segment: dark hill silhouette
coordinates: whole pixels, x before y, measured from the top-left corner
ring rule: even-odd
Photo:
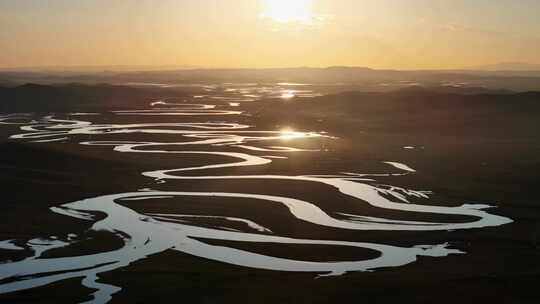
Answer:
[[[509,93],[503,94],[486,93],[478,94],[461,94],[417,87],[388,93],[371,92],[347,92],[308,99],[298,98],[287,101],[282,101],[277,105],[275,100],[250,105],[252,111],[258,113],[259,118],[271,123],[278,123],[300,121],[316,129],[321,123],[331,128],[332,133],[351,137],[360,129],[367,132],[401,133],[416,134],[445,134],[455,136],[477,136],[489,138],[502,138],[530,136],[537,137],[540,129],[540,92]]]
[[[59,112],[82,111],[98,111],[106,109],[110,109],[126,107],[139,107],[147,104],[149,99],[156,93],[150,89],[145,90],[134,88],[104,84],[98,85],[70,84],[55,86],[35,84],[25,84],[17,87],[0,87],[0,112]]]

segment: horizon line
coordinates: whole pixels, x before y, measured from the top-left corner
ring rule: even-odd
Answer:
[[[12,71],[39,72],[119,72],[178,71],[203,70],[275,70],[298,69],[327,69],[336,68],[367,69],[377,71],[476,71],[533,71],[540,71],[540,63],[516,62],[503,62],[497,63],[481,65],[474,67],[458,67],[452,68],[448,67],[434,68],[397,68],[375,67],[352,65],[309,66],[259,67],[217,67],[177,64],[179,65],[132,65],[128,64],[108,65],[49,65],[27,66],[0,67],[0,72]],[[520,65],[524,67],[536,68],[538,69],[496,69],[497,66],[503,66],[505,65]]]

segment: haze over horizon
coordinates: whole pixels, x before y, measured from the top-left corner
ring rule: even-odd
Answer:
[[[104,66],[145,67],[258,68],[350,66],[368,67],[378,69],[458,69],[512,62],[524,62],[534,65],[539,63],[537,51],[540,47],[540,21],[536,15],[540,8],[540,2],[532,0],[519,1],[472,1],[384,0],[374,3],[367,1],[294,0],[290,1],[247,0],[229,1],[194,0],[174,1],[69,1],[65,0],[37,1],[28,0],[16,1],[0,0],[0,46],[4,52],[0,59],[0,68],[39,67],[100,67]]]
[[[7,72],[42,72],[46,73],[63,72],[77,72],[88,73],[111,72],[135,72],[158,71],[204,70],[262,70],[285,69],[321,69],[342,68],[355,69],[401,71],[471,71],[502,72],[506,71],[513,72],[536,72],[540,71],[540,64],[536,64],[523,62],[502,62],[499,63],[475,66],[435,69],[435,68],[428,69],[414,68],[401,69],[389,68],[374,68],[367,66],[301,66],[279,67],[211,67],[183,65],[68,65],[46,66],[28,66],[6,67],[0,67],[0,71]]]

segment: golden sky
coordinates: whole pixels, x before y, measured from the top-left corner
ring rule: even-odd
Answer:
[[[437,68],[456,68],[503,62],[521,62],[540,63],[540,17],[540,1],[533,0],[311,0],[48,0],[0,0],[0,67],[57,66],[109,66],[113,65],[227,67],[290,67],[307,66],[318,67],[340,65],[404,69]]]

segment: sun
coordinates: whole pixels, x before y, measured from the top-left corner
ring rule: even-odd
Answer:
[[[311,21],[313,17],[312,8],[312,0],[262,0],[262,12],[261,17],[270,19],[276,22],[283,23],[291,23],[295,22],[300,23],[306,23]]]

